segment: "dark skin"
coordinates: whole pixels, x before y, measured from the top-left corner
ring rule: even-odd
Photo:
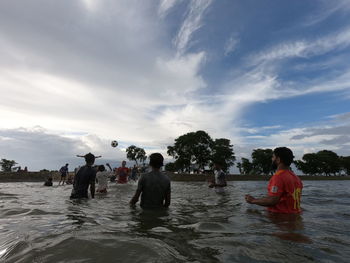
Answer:
[[[90,190],[91,198],[94,198],[95,194],[95,180],[92,182],[90,182]],[[88,166],[91,166],[95,163],[93,162],[91,163],[87,163]]]
[[[261,198],[255,198],[252,196],[248,194],[244,196],[247,203],[263,206],[268,206],[266,207],[273,206],[274,206],[279,203],[280,199],[280,197],[278,196],[268,196]],[[277,171],[282,170],[290,170],[290,167],[281,162],[280,158],[275,156],[273,153],[272,161],[276,163],[277,165]]]
[[[134,207],[138,201],[140,196],[142,192],[141,190],[136,190],[135,194],[134,195],[130,201],[130,203],[129,201],[130,206]],[[168,191],[165,197],[163,206],[165,207],[169,207],[170,205],[171,197],[171,193],[172,192]],[[156,168],[152,167],[152,171],[155,172],[160,172],[160,168]]]

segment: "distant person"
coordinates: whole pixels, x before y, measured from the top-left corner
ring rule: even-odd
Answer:
[[[86,164],[86,165],[81,167],[77,173],[77,174],[74,179],[73,189],[70,197],[71,199],[80,198],[88,198],[88,189],[90,185],[90,189],[91,197],[94,198],[95,194],[96,169],[92,167],[94,163],[96,158],[93,154],[89,153],[84,156],[84,157]],[[81,157],[83,156],[78,156]]]
[[[131,170],[131,174],[130,179],[134,181],[136,181],[138,176],[138,169],[136,165],[134,165],[134,166]]]
[[[66,178],[68,175],[68,165],[70,164],[66,163],[65,166],[62,166],[59,171],[60,173],[60,180],[58,185],[60,185],[62,181],[62,186],[63,185],[64,185]]]
[[[300,204],[303,185],[299,177],[297,176],[291,171],[290,166],[293,161],[294,156],[292,152],[289,148],[283,147],[278,147],[273,152],[272,163],[272,167],[275,171],[277,169],[276,173],[271,178],[268,185],[268,196],[262,198],[256,199],[250,195],[246,195],[245,198],[248,203],[268,207],[268,211],[276,213],[296,214],[301,212]]]
[[[68,185],[73,184],[74,176],[75,175],[71,175],[69,173],[67,179],[66,184],[70,184]]]
[[[165,208],[170,205],[171,195],[171,187],[170,180],[165,174],[161,173],[160,169],[163,165],[164,157],[159,153],[154,153],[150,155],[150,164],[152,171],[141,176],[138,182],[138,187],[135,194],[131,200],[130,205],[134,206],[138,201],[141,194],[141,201],[140,206],[146,209],[161,208]]]
[[[22,166],[18,166],[17,168],[17,172],[22,172],[21,167]]]
[[[107,193],[108,182],[108,178],[110,178],[113,174],[113,173],[112,169],[108,163],[105,165],[109,168],[110,172],[109,172],[106,170],[104,165],[99,165],[98,168],[96,176],[96,178],[98,182],[98,186],[96,192],[101,193]]]
[[[123,184],[127,183],[129,172],[129,168],[126,167],[126,161],[123,161],[122,164],[122,166],[117,169],[117,183],[122,184]]]
[[[226,178],[226,174],[225,173],[222,169],[222,167],[217,161],[214,165],[214,179],[209,185],[210,188],[216,188],[214,189],[218,192],[223,192],[225,187],[227,186]]]
[[[27,166],[25,166],[23,171],[26,172],[28,172],[28,170]]]
[[[117,173],[117,168],[114,168],[113,170],[114,174],[110,177],[110,182],[115,182],[117,177],[116,175]]]
[[[45,181],[44,186],[53,186],[53,179],[50,175],[50,177],[47,177],[49,178]]]

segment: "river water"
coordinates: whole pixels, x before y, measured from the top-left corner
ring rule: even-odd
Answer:
[[[169,210],[156,212],[144,211],[138,207],[133,209],[127,205],[137,185],[111,185],[108,194],[88,200],[74,201],[68,200],[72,186],[43,187],[41,183],[0,183],[0,262],[231,262],[350,262],[350,181],[305,181],[302,199],[302,207],[304,211],[301,216],[292,218],[269,215],[264,208],[245,203],[244,194],[249,193],[255,196],[265,195],[267,182],[245,181],[247,182],[230,182],[225,193],[219,194],[202,183],[172,182],[172,202]]]

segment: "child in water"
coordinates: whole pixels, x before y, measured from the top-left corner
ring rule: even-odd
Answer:
[[[105,166],[103,165],[99,165],[97,170],[96,177],[98,184],[97,191],[95,192],[102,193],[107,193],[108,179],[109,178],[113,175],[112,169],[108,163],[106,165],[110,170],[110,172],[106,171]]]

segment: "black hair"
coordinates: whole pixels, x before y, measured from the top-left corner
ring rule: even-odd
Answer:
[[[159,153],[155,153],[151,154],[149,158],[150,158],[150,163],[149,163],[151,167],[159,169],[162,165],[163,167],[163,163],[164,159],[163,156]]]
[[[102,172],[106,170],[104,165],[99,165],[98,167],[98,171],[101,171]]]
[[[294,155],[293,157],[293,153],[289,148],[285,147],[277,147],[279,148],[275,148],[273,152],[276,157],[279,157],[282,163],[288,166],[290,166],[293,161]]]
[[[93,154],[89,153],[84,156],[86,163],[94,163],[95,159],[95,156]]]

